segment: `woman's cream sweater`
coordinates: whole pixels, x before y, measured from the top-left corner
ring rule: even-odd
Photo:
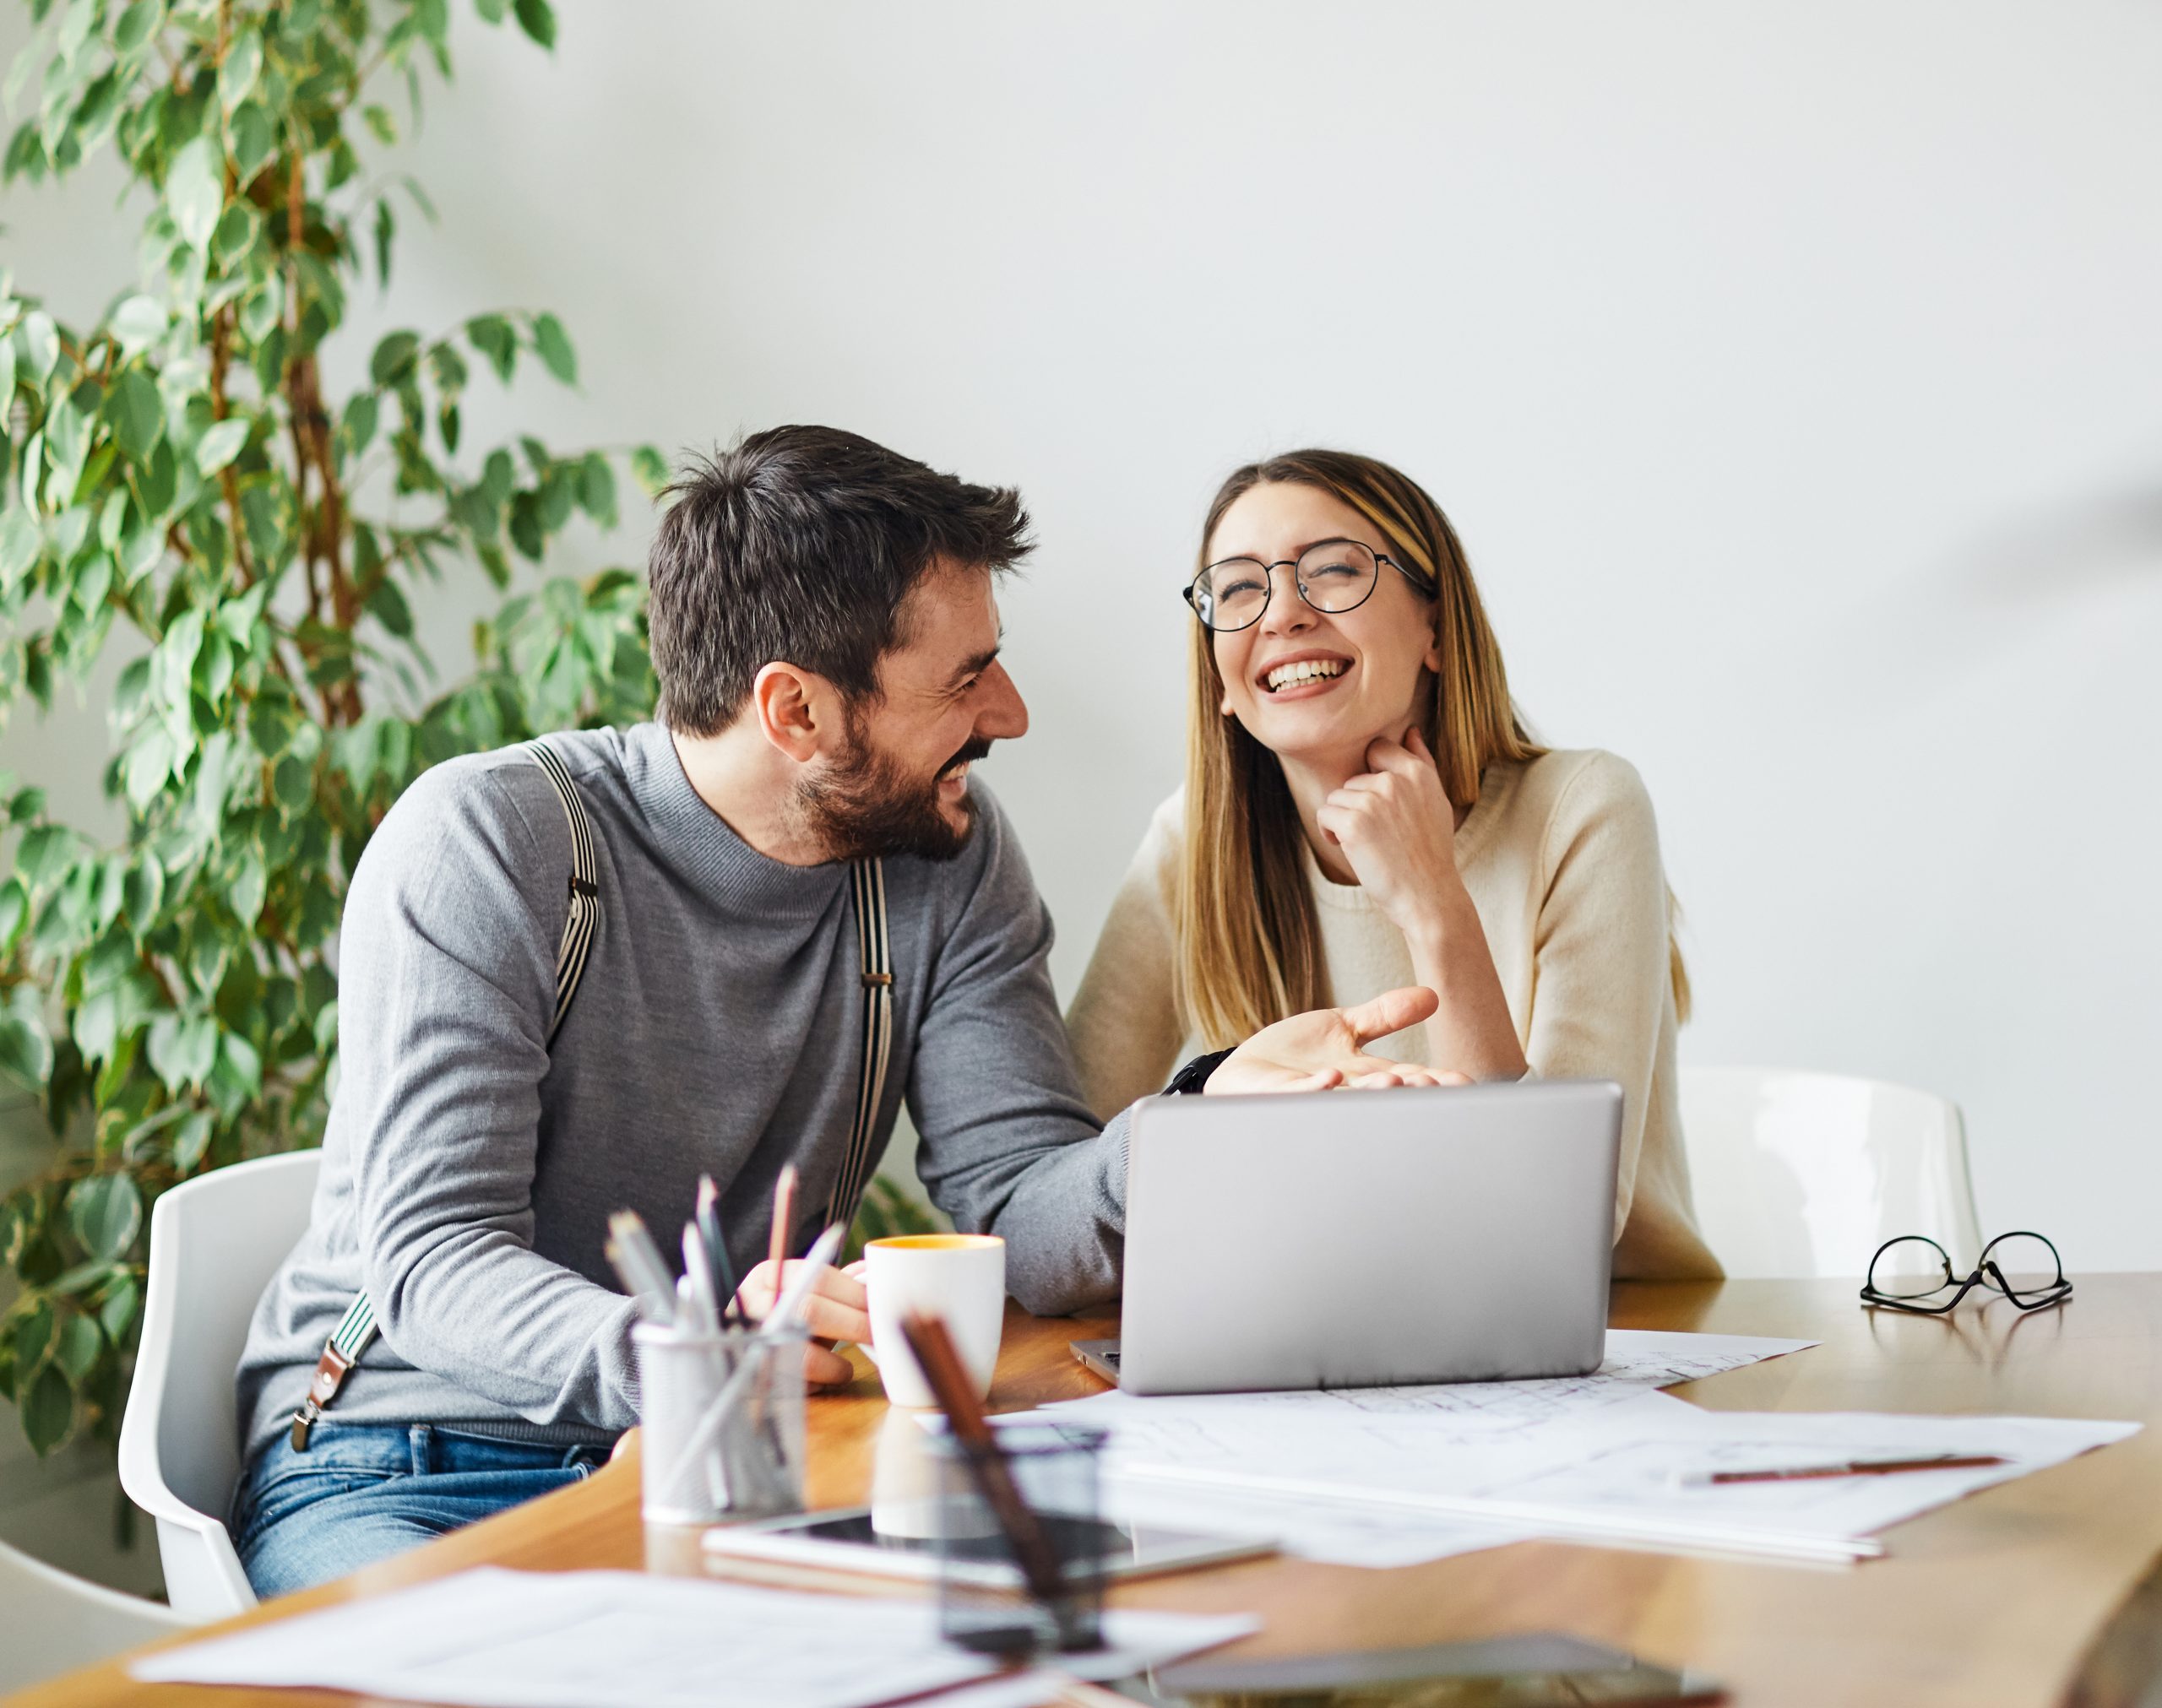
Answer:
[[[1676,1013],[1669,965],[1669,900],[1651,802],[1634,768],[1611,753],[1556,751],[1529,762],[1495,762],[1482,776],[1480,797],[1455,834],[1455,859],[1481,922],[1524,1055],[1535,1076],[1615,1079],[1625,1091],[1613,1269],[1617,1278],[1714,1277],[1721,1272],[1695,1227],[1676,1103]],[[1179,1062],[1202,1050],[1185,1033],[1178,1004],[1173,901],[1182,843],[1182,794],[1160,806],[1121,887],[1067,1021],[1089,1097],[1100,1120],[1158,1090]],[[1307,876],[1316,899],[1331,1001],[1345,1006],[1415,981],[1404,940],[1361,888],[1330,882],[1307,854]],[[1414,1027],[1373,1046],[1376,1054],[1424,1063],[1425,1030]]]

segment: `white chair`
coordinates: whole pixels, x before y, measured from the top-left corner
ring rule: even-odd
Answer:
[[[119,1476],[128,1498],[155,1520],[168,1597],[176,1611],[196,1621],[227,1617],[257,1602],[224,1523],[240,1469],[234,1378],[250,1319],[271,1276],[306,1228],[321,1154],[312,1149],[239,1163],[182,1184],[160,1196],[153,1211],[141,1343],[119,1442]]]
[[[1963,1276],[1978,1259],[1980,1244],[1959,1108],[1948,1099],[1900,1085],[1830,1074],[1745,1067],[1683,1068],[1680,1076],[1681,1114],[1698,1227],[1730,1277],[1861,1277],[1880,1244],[1900,1234],[1927,1234],[1944,1248]]]
[[[188,1628],[193,1622],[162,1605],[105,1587],[43,1563],[4,1543],[0,1543],[0,1604],[7,1640],[0,1642],[0,1696],[8,1695],[77,1667],[91,1665],[124,1650]]]

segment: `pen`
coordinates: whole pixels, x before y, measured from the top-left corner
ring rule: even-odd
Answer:
[[[797,1274],[777,1297],[774,1308],[768,1313],[763,1330],[779,1333],[790,1329],[803,1313],[803,1307],[821,1272],[828,1266],[847,1231],[842,1223],[831,1224],[816,1241],[804,1260],[800,1261]]]
[[[684,1270],[682,1284],[688,1304],[687,1323],[697,1332],[709,1335],[719,1333],[720,1305],[714,1294],[712,1263],[699,1228],[695,1223],[686,1227],[682,1237]]]
[[[710,1175],[700,1175],[695,1214],[699,1231],[712,1263],[714,1284],[723,1318],[741,1318],[741,1309],[736,1298],[738,1284],[725,1241],[720,1213],[720,1192]]]
[[[1855,1461],[1833,1464],[1703,1472],[1683,1475],[1677,1480],[1686,1488],[1863,1476],[1877,1476],[1936,1470],[1993,1467],[2011,1462],[2000,1455],[1954,1456],[1947,1455],[1915,1458]]]
[[[983,1410],[942,1318],[911,1310],[902,1319],[902,1333],[946,1416],[969,1472],[1005,1535],[1032,1597],[1040,1602],[1061,1627],[1062,1648],[1073,1647],[1078,1634],[1067,1629],[1070,1603],[1057,1551],[1040,1516],[1028,1505],[1013,1479],[1010,1462]]]
[[[775,1185],[773,1216],[769,1234],[769,1261],[774,1270],[773,1282],[777,1302],[785,1277],[785,1266],[791,1238],[798,1176],[796,1168],[791,1162],[783,1166]]]
[[[610,1239],[606,1251],[629,1293],[641,1302],[641,1309],[654,1321],[671,1320],[676,1294],[674,1278],[644,1223],[635,1212],[626,1210],[611,1214],[609,1221]]]

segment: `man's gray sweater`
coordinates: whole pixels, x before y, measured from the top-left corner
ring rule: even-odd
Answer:
[[[354,874],[341,930],[338,1073],[309,1228],[275,1276],[253,1319],[239,1370],[239,1416],[250,1455],[285,1428],[338,1318],[365,1288],[382,1331],[326,1421],[461,1423],[537,1440],[604,1440],[637,1421],[631,1307],[603,1255],[608,1212],[635,1208],[666,1244],[689,1216],[702,1171],[723,1182],[727,1242],[740,1273],[763,1255],[775,1176],[791,1160],[802,1173],[798,1251],[813,1231],[843,1163],[861,1072],[859,957],[844,865],[790,867],[753,851],[691,789],[666,730],[653,724],[553,737],[595,829],[600,923],[571,1010],[551,1049],[546,1041],[572,859],[564,809],[539,765],[517,748],[448,762],[425,773],[383,821]],[[883,1149],[904,1094],[922,1141],[917,1166],[930,1197],[962,1228],[1004,1235],[1011,1292],[1037,1312],[1067,1312],[1116,1292],[1122,1248],[1126,1120],[1100,1133],[1081,1095],[1046,967],[1052,925],[1009,826],[981,783],[972,782],[979,825],[958,859],[885,861],[895,1004],[889,1073],[874,1136]]]

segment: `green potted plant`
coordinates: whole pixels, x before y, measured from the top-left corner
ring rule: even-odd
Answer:
[[[21,280],[0,275],[0,717],[87,673],[109,647],[127,658],[109,708],[115,743],[103,784],[125,813],[125,837],[106,848],[51,816],[39,789],[0,784],[14,858],[0,887],[0,1068],[36,1094],[55,1139],[50,1164],[0,1204],[0,1251],[18,1288],[0,1326],[0,1383],[36,1450],[116,1426],[140,1301],[145,1212],[159,1190],[204,1168],[319,1140],[335,1062],[334,944],[346,880],[375,823],[416,774],[439,759],[559,727],[636,719],[652,704],[639,577],[626,570],[538,581],[552,540],[581,512],[605,529],[617,522],[620,466],[653,490],[666,469],[652,448],[561,453],[529,435],[496,447],[467,442],[460,409],[470,383],[509,384],[530,369],[575,385],[577,359],[562,325],[544,311],[487,312],[441,332],[395,331],[375,344],[363,384],[332,397],[322,359],[356,291],[388,288],[398,220],[426,199],[381,160],[419,113],[425,79],[450,73],[447,1],[28,0],[35,33],[6,84],[11,108],[27,111],[5,148],[7,181],[64,176],[103,147],[117,151],[143,210],[140,277],[89,325],[62,325]],[[440,684],[416,633],[413,603],[444,576],[480,572],[509,596],[475,636],[475,670],[454,686]],[[551,47],[556,24],[546,0],[475,0],[478,14]]]

